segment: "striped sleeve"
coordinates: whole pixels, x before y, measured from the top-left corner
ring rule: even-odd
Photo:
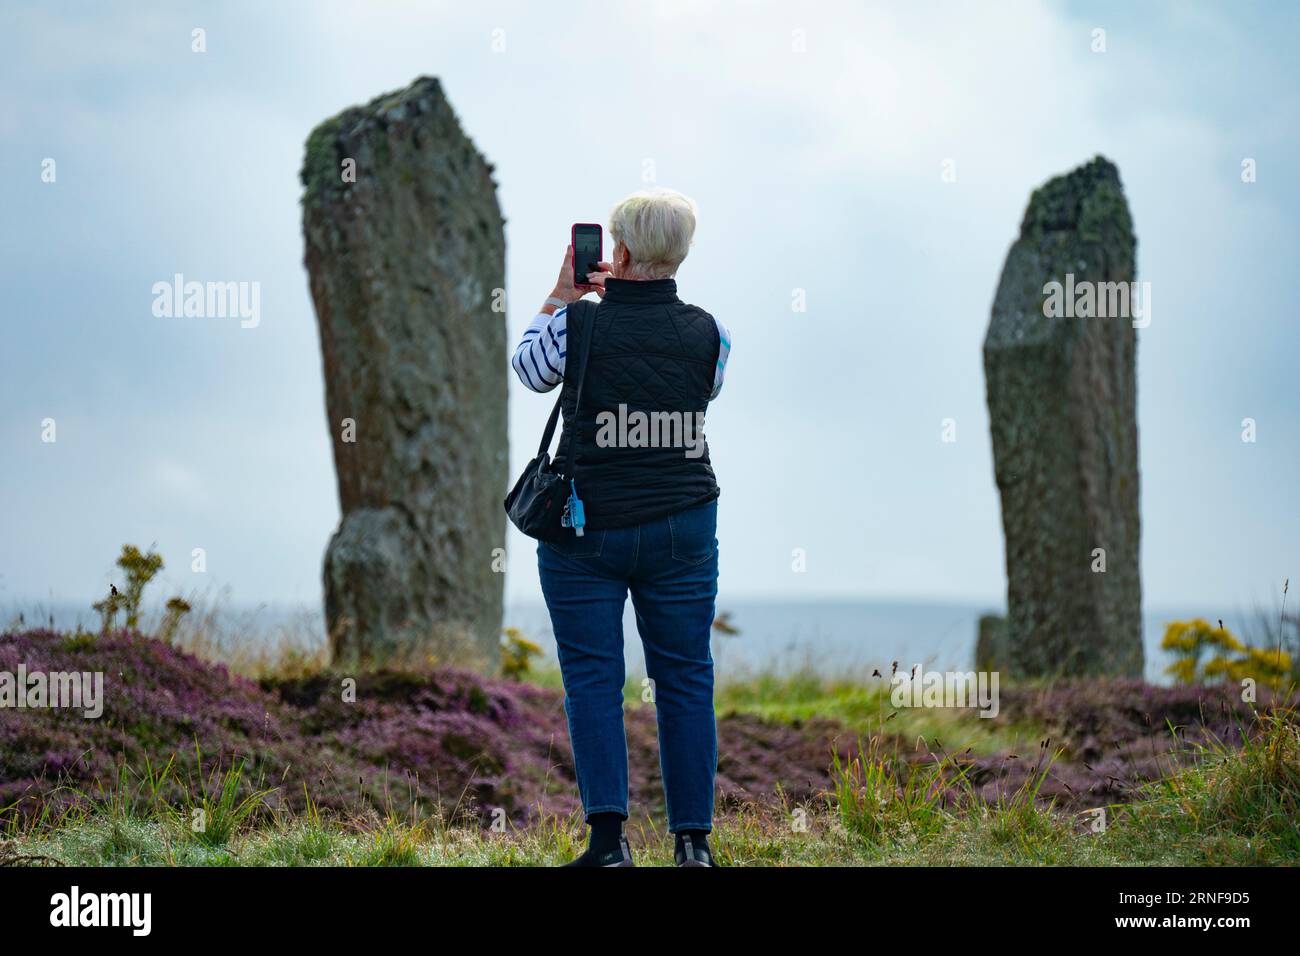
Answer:
[[[558,310],[552,315],[540,312],[525,331],[512,359],[512,366],[525,386],[535,392],[548,392],[563,381],[565,365],[567,330],[566,307]]]
[[[729,357],[731,346],[731,335],[725,326],[715,318],[714,320],[718,330],[720,340],[713,390],[708,399],[712,400],[718,396],[723,386],[727,361]]]

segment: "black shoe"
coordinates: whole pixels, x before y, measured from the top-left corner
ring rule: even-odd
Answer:
[[[681,867],[716,867],[706,843],[702,846],[695,843],[690,836],[683,836],[681,840],[681,847],[675,854],[676,866]]]
[[[630,851],[630,847],[625,835],[620,835],[619,848],[621,852],[621,858],[616,862],[604,863],[603,866],[610,867],[631,867],[635,866]]]
[[[630,847],[625,835],[620,834],[618,848],[600,853],[593,853],[590,848],[578,858],[564,865],[568,867],[630,867],[635,866],[630,851]]]

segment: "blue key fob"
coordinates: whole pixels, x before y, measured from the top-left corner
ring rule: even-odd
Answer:
[[[585,520],[585,514],[582,500],[577,496],[575,483],[571,479],[571,494],[566,504],[567,519],[566,523],[574,529],[575,535],[579,537],[584,536]]]

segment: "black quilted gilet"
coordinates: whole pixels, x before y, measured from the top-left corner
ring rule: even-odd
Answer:
[[[577,361],[585,334],[592,335],[577,431],[572,441],[576,464],[575,481],[591,531],[646,523],[711,500],[720,494],[701,429],[719,357],[720,336],[711,314],[678,299],[675,279],[622,280],[606,279],[606,295],[599,305],[586,301],[570,304],[566,326],[566,371],[561,405],[566,433],[573,427]],[[627,436],[637,442],[635,430],[610,427],[619,420],[659,423],[646,431],[671,440],[658,446],[629,447]],[[695,448],[689,455],[678,439],[694,435]],[[683,431],[667,427],[676,415]]]

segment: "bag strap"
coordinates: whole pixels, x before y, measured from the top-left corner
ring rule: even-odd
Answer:
[[[566,328],[571,331],[566,336],[567,342],[573,342],[572,329],[576,326],[581,326],[578,337],[580,350],[576,383],[575,411],[574,416],[576,424],[577,411],[580,403],[588,358],[590,353],[590,333],[594,326],[594,321],[584,322],[584,317],[591,315],[587,310],[592,304],[579,300],[567,305]],[[537,455],[539,457],[549,449],[561,412],[563,393],[563,382],[560,391],[544,431]],[[572,440],[571,430],[562,434],[557,456],[562,458]],[[566,478],[572,477],[570,464],[565,457],[566,469],[570,469],[570,474]],[[566,373],[573,367],[566,361]],[[571,356],[566,354],[566,360]],[[581,305],[581,309],[574,308]]]
[[[599,306],[581,300],[570,305],[569,318],[575,318],[572,310],[574,305],[581,305],[583,310],[576,316],[579,329],[579,347],[581,351],[576,387],[574,415],[571,428],[563,429],[556,455],[564,460],[566,472],[564,476],[566,482],[574,478],[574,463],[569,454],[574,434],[578,430],[579,414],[583,392],[583,386],[594,335],[594,310]],[[573,328],[566,320],[566,328]]]

